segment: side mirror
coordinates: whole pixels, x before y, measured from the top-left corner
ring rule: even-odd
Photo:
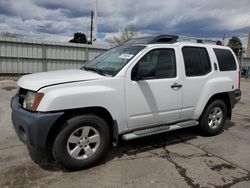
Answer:
[[[152,66],[140,66],[139,68],[138,64],[132,69],[131,76],[131,80],[137,81],[141,80],[152,79],[154,76],[154,67]]]
[[[138,69],[138,65],[137,63],[133,69],[132,68],[131,75],[131,80],[136,81],[138,81],[139,80],[137,75]]]

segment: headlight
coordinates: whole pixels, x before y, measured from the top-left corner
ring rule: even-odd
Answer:
[[[30,91],[29,90],[25,97],[23,103],[23,108],[28,109],[26,110],[36,111],[37,108],[44,95],[43,93],[38,93]]]

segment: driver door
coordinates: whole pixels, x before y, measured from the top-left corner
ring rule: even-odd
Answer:
[[[127,70],[125,87],[126,105],[126,110],[128,126],[129,128],[133,128],[143,126],[143,127],[158,124],[162,124],[174,122],[180,120],[182,104],[182,86],[181,79],[179,76],[179,66],[177,62],[176,54],[178,51],[174,48],[160,48],[156,49],[149,50],[134,66]]]

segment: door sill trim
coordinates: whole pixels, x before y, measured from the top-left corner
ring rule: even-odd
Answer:
[[[155,126],[153,127],[136,130],[132,132],[123,134],[122,136],[123,140],[130,140],[143,137],[157,134],[167,132],[176,130],[189,127],[195,126],[199,124],[198,121],[194,120],[190,120],[186,121],[173,124]]]

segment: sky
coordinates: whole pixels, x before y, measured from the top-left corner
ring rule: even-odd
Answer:
[[[141,35],[171,34],[212,38],[221,39],[225,32],[227,40],[233,36],[239,36],[246,47],[247,36],[250,31],[250,0],[135,0],[98,0],[98,42],[104,42],[109,41],[114,36],[118,36],[120,31],[126,26],[133,25]],[[95,0],[0,0],[0,32],[9,32],[16,33],[18,37],[25,37],[39,39],[67,42],[72,37],[75,32],[84,32],[88,37],[90,34],[90,12],[94,10]]]

